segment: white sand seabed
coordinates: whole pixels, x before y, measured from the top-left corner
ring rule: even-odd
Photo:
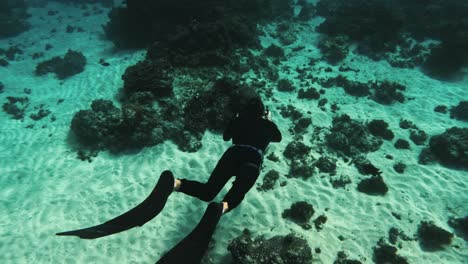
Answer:
[[[229,145],[218,135],[206,133],[203,139],[203,147],[198,153],[185,153],[169,142],[131,154],[113,155],[103,151],[91,163],[79,161],[68,143],[70,121],[77,110],[89,108],[91,101],[100,98],[115,100],[125,68],[143,58],[144,52],[115,53],[110,42],[104,40],[101,26],[107,19],[106,13],[81,18],[81,10],[51,2],[46,9],[31,9],[33,29],[13,39],[0,41],[0,47],[13,43],[21,44],[25,54],[6,68],[0,68],[0,79],[5,85],[5,91],[0,97],[2,104],[7,96],[24,96],[23,88],[32,89],[27,116],[33,112],[34,107],[44,104],[58,119],[51,123],[49,117],[36,122],[26,117],[24,121],[13,120],[4,112],[0,111],[0,263],[153,263],[192,230],[204,212],[207,204],[179,193],[172,194],[162,214],[142,227],[96,240],[83,240],[67,237],[56,237],[54,233],[97,224],[121,214],[140,202],[150,193],[162,170],[171,169],[176,176],[205,181],[221,154]],[[272,168],[282,175],[274,190],[261,193],[253,188],[239,207],[221,219],[214,237],[214,248],[208,253],[214,263],[226,263],[230,256],[226,248],[230,240],[240,235],[245,227],[255,234],[269,237],[294,232],[303,236],[313,249],[319,247],[323,253],[313,255],[317,263],[332,263],[338,251],[343,250],[352,258],[372,264],[372,249],[381,237],[386,237],[390,227],[397,227],[412,238],[421,220],[429,220],[447,230],[453,230],[446,224],[449,216],[465,216],[468,210],[467,171],[455,171],[436,165],[420,166],[416,160],[421,148],[411,143],[411,150],[396,150],[389,141],[384,143],[380,150],[367,156],[380,169],[390,190],[384,197],[369,196],[356,191],[356,186],[361,178],[354,167],[339,161],[338,175],[347,175],[354,181],[344,189],[332,189],[328,176],[319,174],[307,180],[285,178],[289,168],[283,158],[277,164],[265,159],[264,173]],[[391,68],[386,62],[377,62],[352,54],[346,60],[347,66],[361,70],[354,78],[360,81],[375,80],[392,80],[406,85],[405,98],[415,98],[404,103],[384,106],[366,98],[355,99],[340,89],[326,89],[326,99],[339,104],[341,111],[358,120],[385,119],[397,138],[409,139],[409,132],[398,128],[399,119],[408,119],[432,136],[453,126],[464,127],[468,125],[433,111],[434,107],[441,104],[451,106],[468,97],[467,80],[451,83],[436,81],[415,70]],[[88,60],[85,72],[62,81],[48,76],[35,77],[33,71],[38,61],[65,54],[69,48],[83,52]],[[461,238],[455,237],[452,245],[444,250],[430,253],[423,252],[416,241],[404,241],[398,252],[412,263],[466,263],[468,256],[466,244]],[[328,219],[322,231],[306,230],[280,216],[294,202],[303,200],[314,205],[315,213],[313,219],[324,213]],[[276,92],[273,97],[281,103],[289,102],[305,113],[310,110],[314,128],[331,126],[332,114],[317,109],[316,102],[297,100],[294,93]],[[283,141],[270,147],[278,156],[292,139],[288,131],[291,122],[281,117],[277,108],[279,103],[268,102],[284,137]],[[315,47],[296,53],[285,63],[293,69],[307,62],[303,58],[319,56]],[[314,44],[317,34],[305,31],[298,34],[304,45]],[[32,60],[29,55],[42,50],[48,42],[55,47],[38,60]],[[391,167],[398,160],[408,165],[404,174],[395,173]],[[82,27],[86,32],[64,33],[67,24]],[[112,64],[108,68],[97,64],[100,57]],[[46,16],[49,9],[61,11],[54,17]],[[303,141],[310,146],[311,133],[307,133]],[[295,72],[279,74],[294,79]],[[229,187],[229,183],[216,200],[221,199]],[[391,212],[400,214],[403,219],[397,220]],[[385,154],[393,155],[394,161],[386,159]],[[261,43],[275,42],[267,37]],[[287,186],[279,187],[281,181],[287,181]],[[57,28],[57,33],[51,33],[51,28]],[[24,128],[33,123],[35,128]]]

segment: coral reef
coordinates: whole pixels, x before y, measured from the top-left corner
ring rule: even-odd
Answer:
[[[336,163],[336,159],[331,158],[327,157],[321,157],[316,161],[315,166],[323,173],[328,173],[333,176],[334,175],[336,174],[336,167],[337,169]]]
[[[367,124],[367,127],[372,135],[380,137],[386,140],[392,140],[394,137],[394,133],[389,129],[388,128],[388,123],[387,123],[383,120],[378,119],[380,120],[373,120]]]
[[[337,254],[336,260],[332,263],[335,264],[361,264],[363,263],[357,260],[352,260],[348,259],[348,257],[344,251],[339,251]]]
[[[279,178],[280,177],[279,173],[275,170],[269,170],[263,177],[263,181],[261,186],[257,187],[257,190],[262,191],[266,191],[271,190],[274,188],[275,184]]]
[[[373,176],[370,178],[361,180],[358,184],[357,190],[361,192],[370,195],[384,195],[388,192],[388,188],[383,180],[382,176],[378,175],[377,176]]]
[[[180,54],[192,52],[205,51],[228,53],[237,47],[248,45],[258,46],[257,33],[257,23],[268,20],[292,17],[293,13],[291,0],[284,1],[274,0],[240,0],[218,1],[210,0],[192,1],[188,0],[174,1],[150,1],[128,0],[126,6],[115,8],[109,13],[110,21],[104,28],[107,36],[116,46],[126,48],[140,48],[155,42],[162,42],[163,46],[169,47],[173,45],[179,49]]]
[[[410,145],[408,141],[403,139],[397,139],[395,143],[394,142],[394,147],[397,149],[410,149]]]
[[[278,81],[277,88],[279,91],[286,92],[290,92],[295,90],[295,88],[292,83],[292,82],[287,79],[281,79],[279,80]]]
[[[160,121],[160,118],[157,112],[151,108],[133,104],[126,104],[120,109],[114,106],[112,102],[108,100],[99,99],[92,102],[90,110],[81,110],[74,115],[71,124],[71,128],[74,134],[82,144],[93,149],[108,149],[116,151],[132,148],[138,148],[155,145],[162,142],[165,138],[164,129]]]
[[[312,251],[306,240],[298,237],[292,233],[285,236],[275,236],[269,239],[265,239],[264,237],[258,237],[252,240],[249,230],[244,230],[243,234],[230,242],[228,249],[231,254],[233,263],[240,264],[250,264],[254,263],[259,264],[280,263],[287,264],[307,264],[312,263]]]
[[[359,155],[354,158],[353,163],[358,170],[360,174],[365,175],[379,175],[381,174],[380,170],[376,167],[363,155]]]
[[[448,129],[442,134],[431,137],[429,144],[429,147],[432,154],[444,165],[468,168],[468,128],[463,128],[453,127]]]
[[[468,122],[468,101],[461,101],[458,105],[450,108],[450,117],[455,119],[463,121]]]
[[[416,129],[411,129],[410,132],[410,137],[411,141],[417,145],[424,145],[428,137],[426,133],[422,130]]]
[[[8,102],[3,104],[2,107],[5,112],[10,115],[15,119],[23,119],[27,108],[29,105],[29,98],[27,97],[7,97]]]
[[[136,92],[151,92],[155,98],[168,97],[172,95],[173,89],[172,83],[173,79],[169,76],[169,72],[164,65],[158,64],[148,60],[144,60],[127,68],[123,74],[122,79],[124,82],[124,91],[127,97],[129,97]]]
[[[328,36],[324,37],[319,41],[318,46],[321,51],[323,56],[330,64],[335,65],[345,59],[349,52],[349,38],[345,35],[338,35],[336,36]]]
[[[393,167],[394,169],[397,173],[403,174],[406,168],[406,165],[403,163],[399,162],[395,164],[394,165]]]
[[[400,92],[406,90],[406,87],[400,84],[392,82],[387,81],[383,81],[383,82],[373,84],[373,92],[371,96],[372,99],[380,104],[389,105],[395,102],[396,101],[402,103],[403,103],[405,99],[403,94]]]
[[[373,259],[376,264],[384,264],[388,263],[397,264],[408,264],[408,262],[406,258],[402,257],[397,254],[397,248],[387,244],[381,239],[374,248],[374,254]]]
[[[326,222],[328,218],[325,215],[321,215],[319,216],[313,221],[314,223],[314,225],[317,231],[321,231],[323,228],[323,226]]]
[[[30,25],[25,20],[30,16],[27,12],[27,2],[24,0],[2,0],[0,3],[0,39],[4,38],[13,37],[29,29]]]
[[[442,247],[451,243],[453,235],[447,231],[435,225],[434,223],[425,221],[421,221],[421,222],[418,228],[418,235],[421,247],[425,250],[430,251],[434,251],[442,249]]]
[[[203,133],[208,129],[214,131],[221,132],[227,125],[230,120],[239,112],[242,105],[249,99],[258,95],[253,88],[245,86],[239,86],[234,80],[226,79],[219,79],[213,84],[212,88],[189,99],[184,108],[184,123],[186,128],[192,132],[197,133]]]
[[[274,44],[271,44],[271,45],[264,49],[263,54],[269,57],[277,58],[281,58],[285,56],[285,52],[284,52],[283,48],[280,47]]]
[[[67,3],[81,4],[85,3],[96,4],[100,4],[106,7],[110,7],[114,6],[114,0],[51,0],[53,1]]]
[[[365,125],[351,119],[348,115],[345,114],[338,117],[333,118],[332,127],[329,134],[326,137],[327,145],[332,149],[347,156],[355,156],[363,153],[372,152],[378,150],[382,143],[382,139],[372,136]]]
[[[435,0],[425,0],[423,5],[418,1],[394,0],[396,1],[362,0],[341,1],[337,0],[320,0],[317,5],[317,14],[325,18],[324,22],[317,28],[318,32],[334,37],[334,36],[347,35],[351,41],[357,43],[358,52],[376,60],[388,57],[387,53],[393,53],[400,49],[404,51],[399,57],[415,57],[411,62],[410,58],[408,62],[400,61],[391,64],[397,66],[411,66],[422,65],[424,72],[435,78],[450,78],[458,73],[461,67],[468,64],[468,52],[465,47],[468,43],[468,19],[465,15],[468,11],[468,6],[464,1],[452,0],[445,1]],[[420,41],[424,39],[436,39],[442,42],[433,48],[425,62],[421,57],[423,50],[421,46],[408,44],[408,39]],[[440,21],[434,24],[433,21]]]
[[[55,73],[58,79],[64,79],[73,75],[80,73],[84,70],[86,63],[86,59],[84,55],[80,52],[68,50],[63,58],[58,56],[46,61],[41,62],[36,66],[35,73],[37,75],[44,75],[51,72]]]
[[[311,87],[312,88],[305,89],[301,88],[298,92],[298,97],[299,99],[303,99],[316,100],[320,98],[320,95],[315,88]]]
[[[290,219],[292,221],[299,225],[305,229],[310,229],[310,225],[309,222],[315,211],[314,210],[313,206],[305,201],[300,201],[292,204],[290,208],[283,211],[282,216],[284,218]]]
[[[300,141],[292,141],[287,145],[283,154],[286,159],[290,160],[290,166],[289,173],[286,177],[301,177],[305,179],[310,178],[314,173],[313,158],[309,155],[311,148]]]
[[[453,217],[449,219],[448,224],[455,230],[455,234],[461,237],[466,241],[468,241],[468,216],[466,216],[462,218],[455,218]]]

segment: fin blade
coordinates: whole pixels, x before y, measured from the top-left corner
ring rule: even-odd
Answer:
[[[75,230],[57,233],[58,236],[76,236],[85,239],[93,239],[102,237],[125,231],[134,227],[143,225],[157,216],[163,209],[167,201],[168,196],[172,193],[174,181],[174,177],[170,171],[164,171],[161,175],[156,185],[150,195],[142,202],[127,212],[104,223],[91,227]]]
[[[198,264],[200,263],[207,249],[212,236],[221,217],[223,208],[222,204],[211,202],[209,205],[200,221],[193,231],[162,257],[156,264],[171,264],[175,263]]]

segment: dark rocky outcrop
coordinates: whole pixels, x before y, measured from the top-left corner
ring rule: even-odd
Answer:
[[[284,157],[291,160],[298,159],[305,157],[309,155],[312,148],[306,145],[302,142],[300,141],[291,141],[286,147],[284,153]]]
[[[162,142],[165,138],[164,129],[160,120],[159,114],[151,108],[133,104],[126,104],[120,109],[114,106],[111,101],[99,99],[92,102],[90,110],[80,110],[74,116],[71,123],[71,128],[74,134],[82,145],[95,149],[101,149],[120,150],[136,148],[140,148],[146,146],[152,146]]]
[[[263,54],[269,57],[278,58],[276,59],[281,58],[285,56],[285,52],[284,52],[283,48],[280,47],[274,44],[271,44],[271,45],[264,49]]]
[[[404,163],[400,162],[399,162],[395,164],[394,163],[393,169],[398,173],[403,174],[406,168],[406,165]]]
[[[453,238],[453,234],[435,225],[434,223],[425,221],[421,221],[417,232],[419,239],[420,244],[423,250],[432,251],[440,250],[445,246],[450,244]]]
[[[468,168],[468,128],[463,128],[453,127],[448,129],[442,134],[431,137],[429,144],[429,148],[432,154],[444,165],[457,167]]]
[[[293,128],[291,129],[298,135],[306,133],[309,127],[312,123],[312,119],[309,117],[303,117],[293,122],[294,124]]]
[[[336,174],[336,167],[337,169],[336,162],[337,162],[336,159],[325,157],[321,157],[316,161],[315,166],[323,173],[328,173],[333,176],[334,175]]]
[[[127,68],[121,79],[124,81],[124,91],[127,97],[129,97],[136,92],[150,92],[155,98],[168,97],[172,95],[173,89],[172,82],[173,82],[172,78],[169,74],[170,70],[168,70],[166,66],[161,64],[155,63],[149,60],[139,61],[138,63]]]
[[[316,88],[310,87],[312,88],[305,89],[301,88],[298,92],[298,98],[301,99],[318,100],[320,97],[320,95],[319,91],[318,93]]]
[[[389,263],[396,264],[408,264],[408,263],[407,259],[397,254],[398,249],[396,247],[387,244],[381,239],[374,248],[374,252],[373,259],[376,264],[385,264]]]
[[[386,81],[375,83],[371,86],[373,87],[371,98],[375,101],[381,104],[388,105],[395,103],[393,102],[398,102],[403,103],[405,100],[404,96],[402,92],[406,90],[405,86],[394,82]]]
[[[69,50],[68,51],[63,58],[58,56],[46,61],[41,62],[36,66],[35,73],[37,75],[44,75],[51,72],[56,74],[57,78],[61,80],[84,71],[86,63],[86,59],[84,55],[80,52]]]
[[[310,229],[310,225],[309,222],[315,211],[312,205],[308,203],[305,201],[300,201],[292,204],[290,208],[283,211],[282,216],[284,218],[290,219],[292,221],[301,226],[305,229]]]
[[[468,44],[468,19],[466,15],[468,11],[468,5],[465,1],[453,0],[442,1],[438,0],[413,1],[397,0],[393,1],[365,0],[352,0],[348,1],[334,0],[320,0],[317,5],[317,14],[325,18],[325,21],[316,29],[321,33],[331,36],[347,35],[351,41],[357,43],[357,51],[373,59],[378,60],[384,58],[391,58],[387,54],[396,52],[400,47],[400,57],[414,57],[410,65],[422,65],[425,72],[431,76],[439,78],[449,78],[458,73],[463,66],[468,64],[468,52],[465,48]],[[408,39],[420,41],[427,39],[436,39],[442,42],[433,48],[425,62],[420,56],[424,49],[419,45],[408,45]],[[405,67],[408,63],[394,63],[390,60],[392,65]]]
[[[463,66],[468,65],[468,51],[465,49],[468,44],[468,33],[465,32],[466,36],[462,36],[458,39],[449,39],[443,42],[432,49],[427,59],[424,63],[422,68],[425,73],[430,76],[438,79],[449,80],[458,78],[459,71]],[[468,11],[468,7],[466,10]]]
[[[351,180],[346,176],[341,176],[341,177],[334,179],[336,178],[331,178],[330,181],[331,184],[334,189],[343,188],[347,185],[351,183]]]
[[[27,108],[29,105],[29,98],[27,97],[7,97],[8,102],[4,103],[2,106],[3,110],[8,114],[12,116],[12,118],[17,119],[23,119]]]
[[[405,86],[398,83],[393,82],[385,80],[381,81],[371,81],[364,83],[347,79],[344,75],[338,75],[338,76],[326,79],[321,81],[321,85],[325,87],[330,87],[335,86],[343,88],[347,94],[357,97],[368,97],[378,103],[385,105],[390,105],[396,102],[404,103],[405,99],[404,95],[402,92],[406,90]]]
[[[53,1],[65,3],[70,3],[83,5],[81,4],[85,3],[96,4],[100,4],[106,7],[110,7],[114,6],[114,0],[51,0]]]
[[[277,87],[278,91],[287,92],[291,92],[295,90],[296,89],[290,80],[286,79],[280,79],[278,82]]]
[[[458,105],[450,108],[450,117],[455,119],[468,122],[468,101],[461,101]]]
[[[285,149],[284,153],[284,157],[290,160],[290,168],[289,173],[286,177],[301,177],[305,179],[312,177],[314,173],[313,158],[309,155],[312,148],[299,141],[293,141],[288,144]]]
[[[126,48],[141,48],[156,42],[162,42],[163,46],[168,47],[174,43],[181,53],[201,51],[201,50],[228,53],[237,47],[248,45],[258,45],[256,24],[265,21],[280,18],[293,17],[292,0],[235,0],[221,1],[209,0],[193,1],[189,0],[173,1],[162,0],[152,1],[128,0],[126,6],[115,8],[109,13],[110,21],[104,28],[107,36],[116,46]]]
[[[360,155],[356,157],[355,157],[353,161],[353,163],[361,175],[369,175],[376,176],[381,174],[381,170],[374,166],[364,155]]]
[[[333,263],[334,264],[362,264],[362,262],[361,261],[348,259],[348,257],[344,251],[339,251],[335,260]]]
[[[356,121],[351,119],[347,114],[333,118],[332,127],[329,134],[326,137],[326,141],[329,147],[338,152],[348,156],[356,156],[360,154],[371,152],[378,150],[382,143],[382,139],[373,136],[365,125]]]
[[[332,36],[347,35],[352,41],[356,41],[359,45],[358,50],[362,53],[374,58],[378,58],[378,55],[386,51],[392,51],[400,39],[401,33],[403,29],[403,22],[396,11],[391,4],[384,1],[368,1],[364,0],[342,1],[337,0],[327,1],[318,1],[317,8],[317,14],[326,18],[324,22],[317,27],[317,31]]]
[[[248,230],[244,230],[243,234],[231,241],[228,247],[232,257],[232,263],[237,264],[268,264],[272,263],[295,264],[308,264],[312,263],[312,251],[306,240],[299,237],[293,234],[289,234],[285,236],[275,236],[269,239],[265,239],[264,237],[257,237],[253,241]]]
[[[357,190],[361,192],[370,195],[384,195],[387,193],[388,189],[382,177],[383,176],[377,175],[379,176],[373,176],[370,178],[361,180],[358,184]]]
[[[30,115],[30,118],[35,121],[41,120],[42,119],[46,117],[50,114],[51,114],[51,111],[47,109],[44,109],[42,105],[37,111],[37,112]]]
[[[208,129],[213,131],[220,132],[226,127],[228,123],[236,114],[240,112],[242,105],[246,103],[252,97],[258,96],[253,88],[245,86],[239,86],[235,81],[228,79],[219,79],[214,84],[211,89],[201,93],[188,100],[183,110],[184,122],[186,128],[190,131],[196,133],[203,133]]]
[[[372,135],[380,137],[386,140],[392,140],[394,137],[394,133],[389,129],[388,128],[388,123],[387,123],[383,120],[373,120],[367,124],[369,131]]]
[[[398,228],[392,227],[391,229],[390,227],[388,234],[389,235],[388,242],[389,240],[390,244],[395,245],[399,239],[406,241],[408,241],[413,240],[405,234],[400,230]]]
[[[455,234],[461,237],[466,241],[468,241],[468,216],[466,216],[462,218],[456,218],[452,217],[448,222],[449,225],[455,230]]]
[[[330,64],[335,65],[345,59],[349,52],[349,47],[350,43],[348,37],[345,35],[338,35],[336,36],[327,36],[321,39],[318,44],[318,48],[320,49],[323,56]]]
[[[29,29],[31,27],[26,20],[30,15],[27,12],[27,2],[24,0],[2,0],[0,3],[0,39],[4,38],[13,37]]]
[[[408,141],[403,139],[397,139],[394,144],[394,147],[397,149],[410,149],[410,145]]]
[[[258,187],[257,186],[257,190],[264,191],[272,190],[274,188],[275,184],[279,178],[280,177],[279,173],[275,170],[270,170],[264,175],[262,185]]]
[[[416,129],[411,129],[410,132],[410,137],[411,141],[417,145],[424,145],[427,139],[428,138],[427,133],[422,130]]]
[[[323,214],[319,216],[313,221],[314,223],[314,225],[317,231],[321,231],[323,229],[323,225],[326,223],[328,218],[324,215]]]

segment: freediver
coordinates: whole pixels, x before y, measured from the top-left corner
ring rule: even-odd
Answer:
[[[223,134],[223,139],[226,141],[232,140],[233,145],[226,150],[218,162],[206,183],[201,183],[196,181],[185,179],[175,179],[175,190],[200,199],[204,201],[209,201],[213,200],[232,176],[236,176],[233,185],[223,199],[223,213],[229,212],[238,206],[246,194],[252,187],[259,176],[264,154],[267,147],[270,142],[280,142],[282,138],[281,133],[271,118],[271,114],[264,106],[260,98],[256,97],[248,101],[244,108],[228,125]]]

